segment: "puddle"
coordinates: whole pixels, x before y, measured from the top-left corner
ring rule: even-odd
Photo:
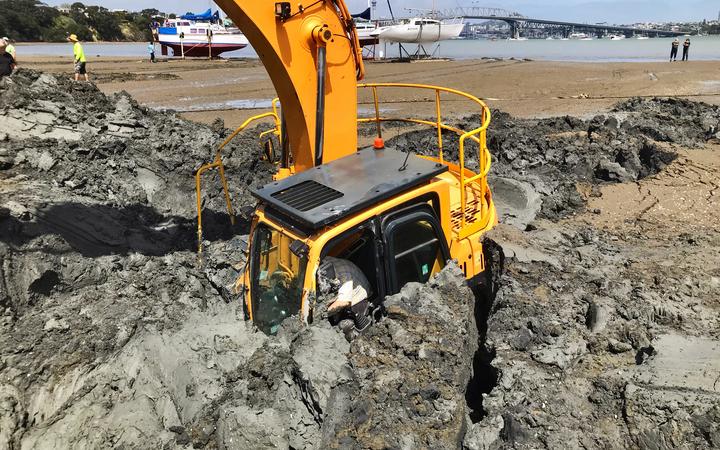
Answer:
[[[361,118],[370,118],[375,117],[375,111],[374,107],[370,108],[371,107],[358,107],[358,116]],[[390,108],[385,108],[381,107],[379,110],[381,114],[387,113],[394,112],[398,111],[398,109]]]
[[[170,109],[179,112],[217,111],[228,110],[245,110],[266,109],[268,110],[272,108],[272,99],[240,99],[238,100],[230,100],[222,102],[202,103],[198,103],[187,106],[183,105],[173,106],[175,105],[167,105],[151,104],[150,106],[154,109],[162,111]],[[184,103],[190,103],[198,99],[190,97],[184,97],[178,100]]]
[[[720,92],[720,80],[705,80],[700,82],[700,83],[702,87],[702,92],[705,93],[718,93],[719,90]]]
[[[233,85],[246,82],[255,81],[261,81],[267,78],[263,75],[248,75],[244,76],[225,78],[214,81],[193,81],[189,83],[190,86],[195,87],[202,88],[222,86],[229,85]]]
[[[162,111],[170,109],[179,112],[216,111],[227,110],[247,110],[266,109],[268,110],[272,108],[272,99],[249,99],[231,100],[220,102],[192,103],[200,100],[200,98],[194,97],[182,97],[177,100],[183,104],[179,105],[152,103],[148,105],[154,109]],[[358,107],[358,116],[362,118],[371,118],[375,116],[375,109],[371,107]],[[381,115],[399,111],[398,109],[392,108],[380,108]]]

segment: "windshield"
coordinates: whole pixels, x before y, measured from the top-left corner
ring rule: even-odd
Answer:
[[[300,258],[289,250],[290,246],[294,239],[262,224],[256,227],[253,243],[253,251],[251,264],[252,290],[252,305],[253,321],[259,329],[268,334],[276,334],[280,325],[286,318],[298,314],[301,307],[304,277],[307,263],[307,258]]]

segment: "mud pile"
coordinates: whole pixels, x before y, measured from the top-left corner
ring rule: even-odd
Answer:
[[[680,100],[630,100],[606,115],[588,121],[566,118],[522,122],[500,114],[490,145],[497,162],[495,171],[513,182],[532,183],[533,193],[543,204],[537,217],[517,229],[503,224],[489,235],[505,251],[507,269],[489,315],[486,348],[492,357],[490,373],[498,374],[493,389],[483,400],[484,418],[471,426],[465,440],[466,448],[717,448],[720,443],[718,377],[720,369],[720,337],[717,332],[720,291],[720,228],[717,224],[718,125],[720,110],[714,106]],[[569,192],[572,183],[584,203],[558,201],[558,190]],[[508,190],[494,189],[501,207],[518,198],[502,199]]]
[[[324,427],[322,448],[424,448],[447,449],[459,448],[466,430],[466,419],[470,411],[464,397],[473,376],[472,362],[479,343],[475,318],[475,298],[465,284],[463,275],[458,267],[453,265],[442,272],[425,286],[410,283],[397,295],[386,300],[387,318],[372,328],[368,333],[353,341],[348,358],[354,372],[354,382],[335,394],[328,422]]]
[[[633,182],[659,172],[675,159],[673,151],[668,149],[668,144],[695,148],[720,133],[720,107],[678,99],[634,99],[617,105],[610,113],[585,120],[569,116],[545,119],[517,119],[501,111],[492,111],[493,118],[488,135],[488,146],[493,158],[491,180],[507,222],[520,226],[527,224],[536,216],[557,220],[582,210],[587,196],[592,195],[593,187],[606,183]],[[407,151],[435,154],[437,145],[436,132],[423,130],[404,134],[389,141],[388,145]],[[457,160],[458,135],[444,131],[443,138],[447,157]],[[477,169],[477,145],[468,139],[466,143],[467,166]],[[456,124],[460,129],[471,130],[480,126],[480,116],[472,116]]]
[[[720,291],[716,257],[700,260],[685,253],[693,247],[682,241],[656,244],[620,233],[601,232],[582,223],[568,222],[561,225],[543,220],[533,222],[531,231],[524,232],[502,225],[490,235],[505,250],[507,270],[501,282],[501,287],[490,313],[486,345],[493,356],[491,366],[498,374],[494,389],[483,399],[484,419],[472,425],[464,441],[467,448],[714,448],[720,445],[720,396],[717,389],[717,376],[720,365],[720,341],[717,333],[718,295]],[[716,233],[710,250],[716,254],[720,243]]]
[[[229,131],[221,125],[207,127],[138,106],[126,93],[107,98],[93,86],[26,70],[0,84],[0,157],[3,182],[0,188],[0,305],[2,312],[0,343],[0,440],[3,446],[31,448],[174,447],[246,448],[275,447],[312,448],[377,438],[364,433],[369,426],[379,435],[397,416],[383,410],[383,400],[391,395],[402,415],[406,397],[416,402],[404,418],[416,441],[453,448],[461,442],[467,411],[463,395],[471,374],[470,366],[455,372],[475,351],[472,293],[464,287],[457,268],[447,270],[429,287],[410,286],[397,297],[393,316],[371,334],[350,345],[343,334],[325,323],[302,331],[290,322],[277,338],[269,338],[245,322],[242,305],[228,290],[244,266],[245,224],[230,227],[217,177],[207,176],[204,215],[208,242],[204,264],[199,264],[195,251],[194,170],[214,156],[214,150]],[[262,162],[257,130],[251,130],[226,149],[225,156],[236,207],[249,203],[248,189],[269,179],[273,168]],[[452,360],[452,365],[436,371],[439,355]],[[397,385],[419,373],[416,383],[396,391]],[[444,338],[449,323],[459,334]],[[385,364],[377,366],[373,356],[382,353]],[[424,421],[434,432],[413,425]]]
[[[719,412],[720,337],[717,331],[720,291],[720,228],[718,224],[718,152],[720,108],[679,99],[633,99],[589,120],[567,117],[534,120],[518,119],[496,110],[487,141],[493,157],[492,189],[503,223],[488,236],[504,250],[506,269],[496,298],[491,302],[487,322],[480,322],[481,351],[474,370],[485,394],[468,402],[481,407],[473,412],[463,446],[469,449],[521,448],[717,448],[720,444]],[[414,131],[388,141],[403,150],[434,149],[437,138],[435,132]],[[446,151],[457,147],[457,136],[448,132],[444,137]],[[458,123],[461,129],[477,128],[479,116]],[[629,189],[610,189],[625,184]]]
[[[196,445],[216,445],[222,448],[389,448],[396,447],[459,448],[465,433],[468,410],[465,400],[465,392],[472,374],[471,366],[464,363],[472,359],[478,343],[474,315],[475,300],[458,267],[452,265],[425,285],[409,284],[397,295],[387,299],[388,317],[367,333],[348,343],[340,330],[323,321],[305,330],[298,330],[294,322],[286,323],[276,338],[268,339],[232,372],[226,374],[227,382],[224,394],[210,405],[188,431],[188,438]]]
[[[684,168],[677,158],[678,145],[697,147],[716,135],[719,112],[708,105],[666,100],[638,100],[621,104],[612,112],[588,121],[571,118],[519,120],[498,112],[489,137],[495,159],[494,192],[506,222],[491,236],[507,258],[497,296],[480,303],[464,285],[457,268],[452,265],[425,286],[409,285],[387,301],[387,317],[350,344],[342,333],[323,322],[304,330],[289,320],[276,337],[267,337],[245,322],[242,304],[228,290],[244,266],[247,223],[230,226],[216,174],[204,178],[205,260],[200,265],[195,252],[195,170],[214,156],[215,148],[229,132],[221,123],[208,127],[138,106],[126,93],[106,98],[94,86],[25,70],[0,84],[0,447],[29,448],[357,448],[718,447],[720,405],[713,381],[720,358],[717,330],[720,230],[694,224],[678,236],[675,226],[653,221],[652,209],[644,206],[617,229],[604,229],[593,221],[606,217],[594,204],[606,195],[606,187],[629,182],[650,199],[657,195],[647,181],[670,172],[680,189],[693,172],[713,173],[707,161]],[[241,135],[224,153],[235,207],[251,204],[249,189],[270,179],[273,167],[262,161],[257,129]],[[410,133],[395,139],[399,148],[434,146],[434,134]],[[707,178],[709,206],[715,206],[712,179]]]
[[[215,245],[204,269],[197,265],[192,175],[200,163],[210,161],[227,130],[196,125],[171,114],[159,114],[138,106],[126,93],[107,98],[91,84],[73,83],[59,77],[23,70],[0,82],[0,175],[4,179],[0,192],[0,304],[3,327],[0,336],[0,391],[3,421],[0,431],[2,446],[47,446],[96,448],[123,444],[158,446],[175,441],[175,433],[221,392],[223,370],[233,369],[261,338],[243,323],[243,313],[237,302],[227,303],[227,287],[238,274],[244,242],[242,236]],[[240,205],[247,199],[248,186],[268,180],[272,171],[260,161],[260,147],[252,135],[240,138],[228,151],[228,164],[242,173],[232,192]],[[224,209],[216,178],[206,181],[209,195],[205,215],[211,219]],[[209,220],[208,239],[230,238],[236,233],[226,220]]]

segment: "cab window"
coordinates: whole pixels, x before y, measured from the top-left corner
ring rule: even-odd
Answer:
[[[292,253],[289,249],[293,239],[286,235],[265,225],[259,224],[255,231],[253,250],[251,262],[252,292],[252,310],[254,323],[264,332],[268,334],[276,334],[281,323],[287,318],[299,313],[301,306],[304,279],[307,261],[305,257],[301,258]]]
[[[426,283],[431,276],[441,271],[445,266],[448,256],[447,245],[436,221],[429,213],[421,212],[400,217],[389,224],[386,228],[386,239],[388,246],[387,260],[391,284],[390,291],[396,293],[406,284],[412,282]]]

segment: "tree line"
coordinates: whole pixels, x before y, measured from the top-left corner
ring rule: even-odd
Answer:
[[[114,12],[100,6],[87,6],[79,2],[69,4],[63,12],[38,0],[0,0],[0,37],[7,36],[16,41],[46,41],[50,42],[65,41],[70,34],[76,34],[81,41],[148,41],[152,39],[149,25],[153,16],[162,15],[157,9],[148,9],[138,12]]]

